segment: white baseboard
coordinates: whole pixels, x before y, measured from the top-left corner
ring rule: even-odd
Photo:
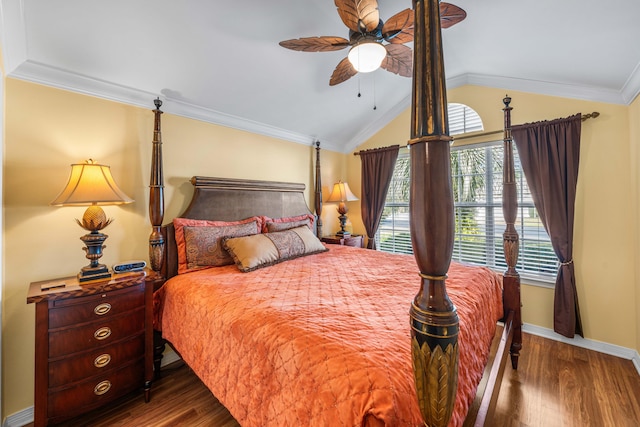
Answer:
[[[577,336],[574,338],[567,338],[557,333],[550,329],[524,323],[523,326],[523,332],[539,336],[579,347],[607,354],[632,361],[640,376],[640,354],[635,350],[603,342],[587,339]]]
[[[4,427],[22,427],[34,421],[34,407],[32,406],[23,410],[11,415],[7,417],[2,425]],[[161,366],[163,367],[177,361],[181,359],[172,349],[168,349],[164,355],[162,361]]]
[[[11,415],[6,418],[3,424],[3,427],[21,427],[33,422],[34,420],[33,406],[25,409],[17,413]]]
[[[167,349],[163,355],[162,361],[161,363],[161,367],[163,367],[179,360],[181,360],[180,355],[179,357],[177,353],[167,346]]]

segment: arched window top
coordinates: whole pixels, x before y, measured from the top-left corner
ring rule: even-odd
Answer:
[[[448,103],[448,115],[450,135],[453,135],[484,130],[482,120],[476,111],[464,104],[454,103]]]

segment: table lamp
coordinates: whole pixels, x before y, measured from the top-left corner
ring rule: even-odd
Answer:
[[[351,191],[347,183],[340,181],[335,183],[332,191],[327,201],[328,202],[339,202],[337,210],[340,215],[339,216],[340,225],[341,229],[335,234],[342,237],[348,237],[351,233],[345,230],[345,227],[347,219],[346,215],[348,211],[345,202],[359,200]]]
[[[77,277],[79,282],[110,278],[111,274],[106,266],[97,262],[102,256],[103,244],[108,236],[100,232],[114,220],[108,219],[100,205],[114,205],[130,203],[134,201],[121,191],[116,184],[111,174],[109,166],[99,164],[90,159],[83,164],[72,164],[69,179],[64,189],[50,204],[54,206],[88,206],[81,221],[76,218],[76,222],[89,233],[79,238],[87,245],[83,249],[90,264],[82,268]]]

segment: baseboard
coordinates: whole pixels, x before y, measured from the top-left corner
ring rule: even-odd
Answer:
[[[11,415],[7,417],[2,425],[4,427],[22,427],[34,421],[34,408],[35,407],[31,406],[17,413]],[[161,367],[168,365],[181,359],[176,352],[169,348],[165,353],[162,360]]]
[[[3,427],[22,427],[34,421],[34,417],[33,406],[32,406],[17,413],[11,415],[6,418],[3,424]]]
[[[565,337],[557,333],[550,329],[524,323],[522,331],[528,333],[568,344],[587,349],[611,355],[632,361],[639,375],[640,375],[640,354],[636,350],[598,341],[583,338],[579,336],[572,338]]]
[[[163,367],[168,365],[181,359],[179,355],[177,353],[167,346],[168,349],[167,349],[163,355],[163,357],[161,363],[161,367]]]
[[[636,352],[632,360],[639,374],[640,374],[640,354],[637,352]]]

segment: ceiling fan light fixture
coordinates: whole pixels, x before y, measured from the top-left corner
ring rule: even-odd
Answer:
[[[380,67],[382,62],[387,54],[385,47],[380,43],[373,41],[366,41],[353,46],[350,50],[348,56],[350,62],[357,71],[365,73],[374,71]]]

